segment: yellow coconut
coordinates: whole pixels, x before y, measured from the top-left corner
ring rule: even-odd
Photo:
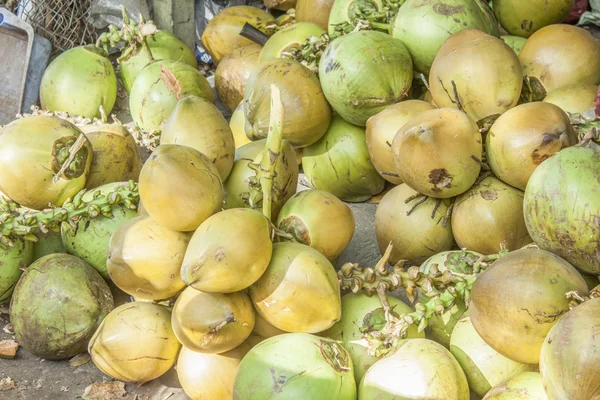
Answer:
[[[259,63],[259,57],[262,47],[257,44],[250,44],[234,50],[222,59],[215,72],[215,88],[220,99],[224,106],[231,112],[238,106],[243,99],[245,86],[249,77]]]

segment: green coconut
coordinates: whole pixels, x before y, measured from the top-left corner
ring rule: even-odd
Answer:
[[[129,104],[132,118],[138,127],[144,130],[151,131],[159,130],[181,99],[191,95],[202,97],[213,103],[215,99],[213,91],[207,79],[196,69],[182,62],[167,60],[162,60],[151,63],[140,72],[131,89]]]
[[[233,398],[237,400],[264,399],[282,399],[340,400],[355,399],[357,392],[351,357],[341,344],[333,340],[308,334],[294,333],[275,336],[260,343],[250,350],[242,360],[235,375]]]
[[[492,0],[493,10],[498,21],[507,32],[513,35],[525,38],[530,37],[533,33],[546,26],[562,22],[570,13],[573,7],[574,0],[530,0],[525,2],[517,0]]]
[[[79,46],[66,51],[53,60],[44,72],[40,86],[40,100],[42,108],[46,110],[67,112],[72,115],[89,118],[100,117],[100,106],[108,115],[112,110],[117,98],[117,80],[114,69],[105,51],[95,46]]]
[[[543,102],[551,103],[557,105],[564,111],[572,114],[584,112],[595,107],[595,100],[599,89],[598,85],[582,84],[572,84],[556,89],[551,92],[544,98]]]
[[[358,394],[361,400],[429,399],[444,399],[469,400],[470,396],[469,388],[466,377],[460,365],[451,353],[445,348],[436,342],[426,339],[416,338],[401,341],[395,353],[376,362],[367,372],[360,383]]]
[[[256,177],[256,171],[250,168],[250,164],[259,164],[264,154],[266,139],[262,139],[244,145],[236,150],[234,165],[230,174],[224,184],[226,195],[224,209],[248,207],[247,199],[250,191],[249,181]],[[279,212],[288,199],[292,197],[297,191],[299,169],[294,150],[290,142],[283,140],[281,154],[277,161],[275,169],[275,176],[272,189],[272,217],[275,221]],[[253,205],[257,209],[262,209],[262,205]]]
[[[66,359],[86,351],[88,343],[102,321],[114,307],[113,299],[110,289],[97,271],[84,261],[74,256],[65,254],[54,254],[42,258],[30,265],[15,287],[10,306],[10,319],[13,325],[18,343],[33,354],[44,359],[55,360]]]
[[[486,394],[483,400],[549,400],[542,382],[540,372],[527,372],[522,372],[509,380],[496,386]]]
[[[516,36],[506,35],[499,37],[514,51],[517,56],[520,54],[521,50],[525,43],[527,39],[522,37]]]
[[[113,206],[111,209],[112,217],[99,216],[95,218],[83,218],[74,223],[64,222],[61,225],[62,242],[64,243],[67,252],[80,258],[88,263],[98,271],[102,277],[108,280],[109,276],[107,269],[108,254],[107,249],[110,240],[113,234],[123,223],[132,219],[138,216],[137,210],[121,206]],[[128,183],[113,183],[107,184],[85,193],[82,199],[84,201],[91,201],[94,197],[95,193],[99,192],[105,195],[113,192],[120,187],[127,187]]]
[[[203,153],[214,165],[223,181],[227,179],[233,165],[235,149],[234,138],[228,123],[219,110],[213,103],[201,97],[195,96],[188,96],[180,100],[166,121],[162,131],[160,144],[175,144],[191,147]]]
[[[267,61],[276,58],[282,58],[284,53],[300,49],[303,42],[311,37],[319,38],[319,37],[326,32],[319,26],[309,22],[298,22],[276,32],[265,44],[262,49],[259,56],[259,62]]]
[[[486,343],[479,335],[473,326],[468,314],[459,320],[454,329],[451,337],[450,346],[450,350],[461,366],[467,378],[471,390],[480,396],[484,396],[491,388],[525,371],[532,370],[531,366],[513,361],[505,357],[497,352]]]
[[[244,94],[244,110],[246,118],[245,132],[248,138],[252,140],[266,138],[268,134],[271,111],[271,85],[275,85],[281,89],[281,101],[285,110],[281,136],[295,147],[304,147],[314,143],[324,135],[331,121],[331,109],[324,94],[318,79],[314,73],[298,62],[290,59],[272,59],[259,64],[247,81]]]
[[[524,195],[524,209],[525,221],[529,234],[539,248],[553,252],[583,271],[599,275],[600,271],[598,242],[600,238],[600,232],[596,226],[596,215],[600,215],[600,200],[597,195],[597,189],[600,185],[600,178],[597,173],[600,168],[600,150],[582,147],[572,147],[563,150],[540,164],[531,176]]]
[[[303,150],[302,166],[308,180],[314,188],[330,192],[340,199],[349,202],[362,202],[381,192],[384,188],[386,182],[379,174],[371,162],[366,142],[365,129],[354,125],[346,121],[339,115],[335,114],[327,132],[319,141]]]
[[[451,250],[453,243],[453,236],[450,222],[443,223],[451,201],[444,200],[438,205],[435,199],[428,198],[422,204],[416,205],[424,197],[405,184],[400,184],[384,195],[377,208],[375,216],[375,231],[380,253],[384,253],[390,242],[394,245],[389,262],[394,264],[401,260],[406,260],[412,263],[420,263],[439,252]]]
[[[33,243],[29,241],[19,240],[15,240],[13,247],[0,248],[0,304],[5,303],[9,300],[24,270],[33,260]]]
[[[406,99],[412,84],[413,72],[411,57],[402,42],[384,33],[375,31],[360,31],[345,35],[332,41],[323,54],[319,63],[319,77],[325,96],[335,111],[345,120],[356,125],[365,126],[367,120],[390,105]]]
[[[42,233],[40,232],[36,234],[38,240],[33,245],[33,257],[32,261],[35,261],[47,255],[59,253],[67,253],[66,248],[62,240],[62,236],[59,228],[56,230],[58,231],[50,230],[46,233]]]
[[[494,36],[499,37],[498,25],[493,14],[486,1],[482,0],[435,0],[424,2],[420,0],[406,0],[399,10],[392,24],[391,32],[392,36],[401,40],[409,51],[416,71],[428,74],[435,57],[444,42],[453,34],[462,30],[473,28]]]
[[[385,311],[378,296],[370,296],[360,293],[348,293],[342,297],[342,318],[330,329],[322,333],[322,335],[341,342],[350,355],[354,368],[354,374],[356,382],[360,382],[362,378],[371,366],[381,358],[368,354],[368,341],[364,338],[366,334],[380,331],[386,326]],[[413,312],[410,306],[393,297],[388,296],[388,302],[392,310],[393,315],[397,318],[404,314]],[[407,333],[407,338],[425,338],[424,332],[418,332],[417,326],[411,326]]]

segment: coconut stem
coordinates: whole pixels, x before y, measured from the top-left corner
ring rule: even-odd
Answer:
[[[239,35],[252,41],[260,46],[264,46],[270,37],[255,27],[246,22],[240,32]]]
[[[76,157],[78,153],[86,143],[86,137],[82,132],[73,144],[69,150],[69,155],[66,161],[62,164],[60,169],[57,171],[52,180],[54,184],[58,183],[65,172],[69,168],[70,168]]]
[[[569,304],[569,308],[572,309],[582,304],[587,301],[598,298],[600,298],[600,284],[590,291],[587,296],[581,296],[577,291],[573,291],[566,293],[566,297],[570,300]]]
[[[134,50],[137,44],[143,43],[146,37],[151,36],[158,32],[157,26],[151,21],[146,22],[140,14],[140,24],[128,17],[125,7],[121,5],[123,17],[123,23],[120,29],[116,26],[111,24],[108,28],[109,31],[100,35],[96,43],[96,46],[103,48],[107,53],[111,47],[115,47],[124,41],[125,45],[122,50],[123,54]]]
[[[72,199],[68,199],[61,207],[56,207],[38,211],[23,209],[17,203],[0,197],[0,247],[13,247],[15,237],[20,237],[32,241],[37,241],[36,232],[46,233],[51,229],[58,229],[61,223],[66,222],[73,224],[80,218],[94,218],[100,216],[112,217],[112,206],[123,206],[133,210],[137,209],[139,201],[138,184],[131,180],[128,185],[124,185],[105,195],[98,191],[94,192],[93,200],[83,201],[83,196],[87,191],[83,190],[76,194]]]

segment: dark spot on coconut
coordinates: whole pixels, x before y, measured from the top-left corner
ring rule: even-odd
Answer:
[[[521,24],[521,28],[526,31],[531,31],[533,26],[533,21],[523,20]]]
[[[433,6],[433,11],[441,15],[450,16],[454,14],[458,14],[463,12],[464,10],[464,6],[454,6],[442,3],[438,3]]]
[[[511,107],[512,105],[512,101],[511,99],[507,99],[505,100],[499,100],[497,101],[497,105],[500,107]]]
[[[310,246],[311,242],[311,238],[310,233],[308,228],[302,220],[298,217],[292,215],[286,218],[281,221],[278,228],[292,235],[294,239],[303,244]]]
[[[351,361],[350,360],[349,353],[337,342],[329,340],[320,340],[318,346],[320,351],[323,358],[335,371],[340,372],[345,372],[349,371]]]
[[[435,169],[430,172],[429,177],[429,182],[436,186],[431,190],[446,188],[450,188],[453,178],[446,170],[442,168],[443,169]]]
[[[481,197],[486,200],[490,201],[494,201],[497,200],[498,196],[498,194],[496,190],[481,190],[480,193]]]

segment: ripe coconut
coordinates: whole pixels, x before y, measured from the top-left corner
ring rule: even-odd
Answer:
[[[524,212],[526,225],[531,237],[540,248],[553,252],[584,272],[600,275],[600,265],[598,261],[598,242],[600,234],[596,226],[596,217],[600,212],[600,200],[596,194],[600,179],[597,172],[600,168],[600,150],[582,147],[572,147],[561,151],[541,164],[533,173],[524,195]]]
[[[75,47],[62,53],[53,60],[44,72],[40,86],[40,97],[41,107],[46,110],[66,112],[74,116],[81,116],[87,118],[100,117],[100,106],[109,115],[116,101],[117,91],[117,80],[114,69],[105,51],[97,46],[89,45]]]
[[[388,106],[406,99],[412,83],[413,75],[412,61],[406,48],[401,42],[384,33],[375,31],[359,31],[345,35],[334,40],[328,45],[319,62],[319,78],[325,95],[332,107],[344,120],[359,126],[365,126],[367,120]]]
[[[242,359],[251,348],[248,344],[243,343],[231,351],[219,354],[211,354],[195,352],[184,347],[183,346],[179,354],[176,368],[179,381],[187,396],[194,400],[215,399],[221,399],[232,398],[233,392],[235,374]]]
[[[523,213],[523,192],[508,185],[491,175],[457,198],[452,213],[452,232],[459,247],[464,248],[484,254],[494,254],[503,250],[514,251],[532,242],[527,230]]]
[[[446,40],[435,57],[429,76],[430,90],[433,98],[438,107],[458,108],[466,112],[469,117],[475,121],[502,114],[516,105],[520,98],[523,81],[523,75],[519,59],[515,53],[505,42],[498,38],[475,29],[467,29],[456,33]]]
[[[481,160],[483,151],[481,135],[477,126],[463,111],[445,108],[425,111],[408,121],[397,133],[392,143],[392,147],[396,169],[400,179],[413,189],[427,196],[439,198],[450,198],[466,192],[475,182],[481,170],[481,164],[476,160]]]
[[[363,202],[384,190],[385,181],[379,174],[371,162],[365,138],[365,129],[351,124],[335,113],[327,132],[316,143],[303,149],[302,162],[303,170],[312,187],[318,189],[328,191],[343,201],[352,202]]]
[[[378,245],[382,255],[391,241],[394,246],[390,258],[390,263],[394,264],[401,260],[406,260],[412,263],[420,263],[439,252],[450,250],[453,244],[453,238],[450,221],[444,227],[444,219],[450,205],[450,201],[442,200],[438,207],[436,199],[426,199],[424,203],[416,205],[424,197],[405,184],[401,184],[385,194],[377,208],[375,216],[375,229]],[[409,216],[409,211],[416,206]]]
[[[342,318],[328,330],[322,333],[322,335],[341,342],[350,355],[354,369],[355,382],[359,382],[371,366],[381,358],[370,355],[368,351],[369,343],[365,338],[365,334],[381,331],[386,326],[385,311],[379,298],[375,296],[370,297],[363,293],[348,293],[342,297]],[[389,296],[387,298],[393,314],[398,319],[402,314],[413,313],[412,308],[396,298]],[[407,338],[425,338],[424,332],[418,332],[417,326],[411,326],[407,333]]]
[[[216,90],[220,100],[227,110],[233,112],[243,99],[245,86],[249,77],[259,64],[259,57],[262,47],[257,44],[250,44],[234,50],[222,59],[216,70],[214,81]]]
[[[224,57],[238,48],[248,45],[253,44],[251,40],[239,35],[245,23],[247,23],[259,29],[264,29],[266,24],[274,22],[274,17],[266,11],[256,7],[243,5],[239,6],[227,7],[220,11],[210,20],[203,33],[201,39],[203,47],[207,50],[211,57],[213,62],[218,65]]]
[[[355,229],[355,221],[352,211],[347,205],[332,194],[322,190],[314,189],[302,191],[296,194],[287,201],[279,214],[276,225],[279,229],[292,235],[295,241],[314,248],[324,255],[333,263],[347,247],[353,237]],[[327,216],[329,223],[323,225],[323,216]]]
[[[148,214],[159,223],[172,230],[186,232],[195,230],[210,216],[222,209],[224,196],[223,185],[216,167],[201,152],[188,146],[167,144],[159,146],[145,163],[140,174],[139,186],[140,198]]]
[[[271,228],[269,221],[259,211],[242,208],[235,208],[220,212],[210,217],[200,225],[193,235],[184,258],[180,273],[183,280],[187,285],[204,292],[215,293],[229,293],[244,290],[259,279],[269,265],[272,253]]]
[[[283,58],[285,53],[295,50],[299,50],[305,41],[311,37],[318,38],[326,32],[323,29],[313,23],[305,22],[297,22],[278,31],[274,35],[270,37],[263,47],[260,53],[259,60],[260,63],[276,58]]]
[[[278,399],[303,398],[314,400],[343,400],[356,398],[356,384],[354,378],[352,361],[349,354],[337,341],[308,334],[298,333],[290,333],[270,338],[260,343],[250,350],[242,360],[235,375],[233,399],[246,400],[261,398]],[[298,353],[298,357],[292,356]]]
[[[138,127],[147,131],[155,131],[159,130],[182,98],[192,95],[202,97],[211,102],[215,102],[213,90],[205,77],[196,69],[182,62],[166,60],[152,62],[140,72],[133,85],[131,90],[129,102],[131,117]]]
[[[14,241],[13,247],[0,248],[0,258],[3,262],[0,266],[0,305],[9,301],[17,283],[22,275],[24,269],[30,265],[33,260],[33,242],[19,239]]]
[[[247,294],[243,292],[225,294],[217,293],[205,293],[188,286],[178,298],[173,308],[171,323],[178,340],[188,349],[203,353],[221,353],[232,350],[240,345],[248,338],[254,327],[254,310]]]
[[[211,161],[218,171],[222,181],[226,180],[233,166],[235,147],[234,138],[228,123],[219,110],[213,103],[201,97],[195,96],[188,96],[179,101],[163,127],[160,141],[161,145],[175,144],[191,147],[199,151]]]
[[[147,216],[140,216],[120,225],[110,239],[108,246],[108,253],[107,270],[110,277],[118,288],[140,300],[158,301],[172,298],[184,289],[185,285],[181,278],[179,273],[186,249],[190,239],[190,234],[173,231],[159,224]]]
[[[513,35],[527,38],[537,31],[546,26],[562,22],[570,13],[573,7],[574,0],[555,0],[551,1],[543,0],[531,0],[526,2],[522,2],[517,0],[492,0],[493,10],[498,21],[506,31]]]
[[[483,400],[549,400],[541,380],[541,376],[539,372],[528,372],[530,371],[520,373],[509,380],[496,386],[486,394]]]
[[[575,26],[563,24],[556,24],[542,28],[531,36],[523,47],[519,56],[523,69],[524,76],[538,79],[542,86],[541,91],[542,95],[539,101],[548,93],[565,86],[573,84],[587,84],[596,85],[600,83],[600,47],[595,39],[589,31]]]
[[[106,184],[117,182],[138,181],[140,172],[143,164],[138,149],[135,139],[124,126],[117,122],[114,124],[92,124],[79,127],[89,140],[93,149],[92,162],[86,182],[85,189],[94,189]]]
[[[111,237],[122,224],[137,217],[137,210],[124,206],[111,206],[112,217],[108,217],[101,215],[94,218],[81,218],[75,223],[69,221],[61,223],[61,232],[62,240],[68,253],[77,256],[88,263],[97,270],[104,279],[109,279],[109,275],[107,269],[107,262],[109,254],[107,250]],[[126,183],[110,183],[87,192],[83,195],[82,200],[85,202],[92,201],[96,193],[104,195],[110,194],[120,187],[127,187],[130,185]]]
[[[15,287],[10,306],[10,317],[18,343],[35,356],[50,360],[67,359],[85,351],[91,338],[101,322],[114,307],[113,298],[109,288],[100,275],[86,262],[74,256],[63,254],[55,254],[43,257],[29,266]]]
[[[246,144],[252,141],[246,136],[245,129],[246,120],[243,107],[243,103],[240,103],[233,113],[230,118],[229,126],[232,132],[236,149]]]
[[[72,197],[85,187],[92,160],[92,147],[89,141],[77,127],[69,122],[60,118],[51,116],[33,116],[16,120],[3,127],[0,132],[0,190],[11,199],[24,207],[40,210],[48,207],[48,205],[61,206],[68,198]],[[75,154],[69,163],[70,152]]]
[[[106,374],[121,381],[141,384],[162,376],[174,366],[181,346],[174,334],[170,321],[171,313],[168,308],[160,305],[144,302],[133,302],[124,304],[114,309],[103,321],[91,340],[88,349],[92,360],[96,367]]]
[[[577,136],[566,113],[554,104],[539,102],[534,102],[520,105],[509,111],[496,120],[488,132],[485,145],[489,165],[496,176],[506,183],[521,190],[525,189],[532,173],[542,162],[561,150],[577,143]]]
[[[545,97],[543,101],[557,105],[564,111],[568,113],[581,113],[595,107],[595,101],[598,91],[598,85],[582,84],[572,84],[554,90]]]
[[[503,356],[488,345],[479,335],[473,326],[468,315],[464,315],[457,323],[452,334],[450,344],[450,351],[459,363],[464,371],[471,390],[480,396],[484,396],[491,388],[517,375],[522,372],[532,369],[531,366],[513,361]]]
[[[600,397],[600,379],[597,367],[600,363],[600,349],[597,344],[596,334],[600,323],[600,298],[594,298],[576,307],[559,320],[551,330],[545,340],[541,350],[540,369],[543,384],[550,399],[594,399]]]
[[[248,292],[256,310],[269,323],[279,329],[289,332],[318,333],[328,329],[341,318],[341,302],[339,284],[335,270],[326,257],[311,247],[297,243],[278,243],[273,246],[273,252],[269,266],[261,278],[249,288]]]
[[[402,183],[395,169],[392,147],[392,143],[396,134],[401,127],[411,119],[422,112],[436,108],[428,102],[419,100],[407,100],[402,102],[392,105],[368,119],[366,123],[366,140],[370,158],[374,166],[382,177],[389,182],[398,185]]]
[[[511,252],[497,260],[480,275],[473,285],[469,310],[472,322],[479,335],[497,352],[517,362],[536,365],[540,359],[540,351],[545,338],[552,327],[569,309],[569,301],[565,295],[568,291],[576,291],[581,295],[587,294],[588,290],[585,281],[575,268],[564,260],[553,254],[540,249],[528,248]]]
[[[331,109],[323,93],[319,80],[314,73],[298,62],[290,59],[273,59],[262,63],[256,68],[248,80],[244,94],[244,108],[246,119],[246,134],[251,141],[267,137],[269,128],[271,109],[271,84],[281,88],[281,100],[285,110],[282,131],[283,139],[287,140],[295,147],[304,147],[314,143],[323,136],[327,129],[331,120]]]
[[[481,0],[433,0],[425,3],[421,0],[406,0],[400,7],[392,24],[391,32],[392,36],[401,40],[407,48],[413,60],[415,71],[428,74],[437,53],[447,39],[453,34],[462,30],[473,28],[494,36],[499,36],[498,25],[490,8],[487,1]]]
[[[466,377],[459,364],[448,350],[436,342],[421,338],[401,340],[395,353],[378,361],[369,369],[360,383],[358,393],[360,400],[389,400],[402,398],[415,399],[446,399],[469,400],[470,396],[469,388]]]
[[[297,0],[295,10],[296,22],[310,22],[315,24],[324,29],[328,29],[329,18],[332,7],[336,1],[333,0]]]

